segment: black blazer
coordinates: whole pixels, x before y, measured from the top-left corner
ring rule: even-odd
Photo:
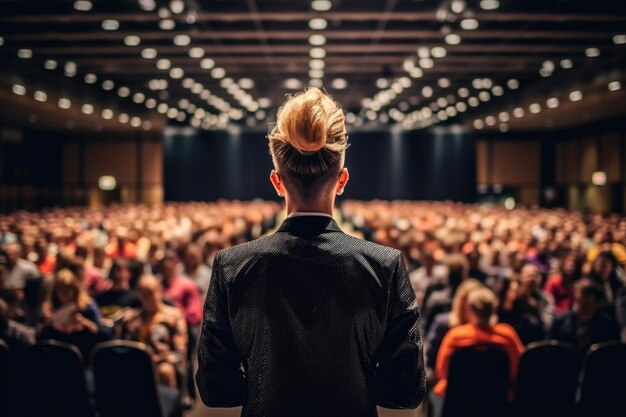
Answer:
[[[330,217],[306,216],[286,219],[275,234],[220,251],[215,258],[212,277],[204,307],[204,317],[198,351],[199,367],[196,378],[203,402],[210,407],[230,407],[243,405],[242,416],[292,417],[296,416],[355,417],[377,416],[376,405],[388,408],[416,408],[423,400],[426,389],[421,335],[418,326],[420,315],[400,251],[354,238],[344,233]]]

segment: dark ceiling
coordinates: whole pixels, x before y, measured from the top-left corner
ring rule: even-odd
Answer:
[[[438,0],[332,0],[328,11],[315,11],[311,1],[241,0],[142,0],[54,1],[4,0],[0,2],[0,118],[3,124],[35,123],[45,128],[110,129],[158,129],[169,123],[221,128],[231,124],[266,126],[287,93],[298,91],[310,83],[322,86],[342,104],[352,126],[398,123],[407,130],[438,124],[464,124],[474,128],[513,130],[557,128],[626,114],[626,97],[622,87],[626,65],[626,0],[573,0]],[[312,62],[311,53],[317,52],[326,55]],[[312,41],[325,42],[312,52]]]

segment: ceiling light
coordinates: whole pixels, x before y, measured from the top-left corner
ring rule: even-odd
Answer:
[[[141,52],[141,54],[142,58],[147,59],[152,59],[156,58],[157,54],[157,53],[156,49],[152,48],[144,48]]]
[[[483,86],[482,79],[478,78],[474,78],[472,82],[472,87],[475,89],[479,89],[483,88]]]
[[[504,94],[504,90],[502,86],[497,85],[493,87],[491,91],[494,96],[501,96]]]
[[[325,44],[326,43],[326,39],[324,35],[318,34],[314,34],[309,37],[309,43],[312,45],[317,46],[321,46]]]
[[[18,84],[14,84],[12,87],[12,90],[14,94],[22,96],[26,94],[26,88],[22,85]]]
[[[85,75],[84,78],[85,83],[90,84],[94,84],[96,81],[97,83],[97,77],[96,75],[92,73],[89,73]]]
[[[0,46],[3,46],[4,44],[4,38],[0,36]]]
[[[475,119],[473,123],[474,128],[479,130],[483,128],[484,126],[484,122],[480,119]]]
[[[332,5],[331,1],[325,0],[315,0],[311,2],[311,6],[312,10],[319,11],[327,11],[331,9]]]
[[[45,92],[41,91],[35,91],[34,96],[35,100],[40,102],[44,102],[47,101],[47,95]]]
[[[140,127],[141,125],[141,120],[140,118],[135,116],[130,119],[130,122],[131,126],[136,127]]]
[[[506,112],[500,112],[498,115],[499,120],[503,122],[506,122],[510,120],[510,117],[508,113]]]
[[[413,67],[415,68],[412,68],[408,71],[410,76],[414,78],[421,78],[423,75],[423,71],[422,69],[418,67]]]
[[[493,83],[491,79],[489,78],[483,78],[482,80],[482,84],[483,88],[488,89],[492,87]]]
[[[185,4],[183,0],[172,0],[170,3],[170,9],[173,13],[178,14],[182,13],[183,12],[185,8]]]
[[[58,101],[58,106],[62,109],[69,109],[71,106],[71,101],[67,98],[60,98]]]
[[[327,25],[328,24],[326,20],[321,18],[314,18],[309,21],[309,28],[313,30],[321,30],[326,29]]]
[[[409,77],[401,77],[396,81],[404,88],[408,88],[410,87],[412,83]]]
[[[436,102],[438,106],[442,108],[445,107],[448,103],[448,102],[445,97],[440,97]]]
[[[518,89],[519,88],[519,84],[518,80],[514,79],[509,79],[507,82],[507,87],[512,90]]]
[[[205,55],[205,51],[203,48],[199,47],[193,47],[189,49],[189,56],[192,58],[197,58],[197,59],[201,58]]]
[[[491,126],[495,125],[496,121],[496,119],[495,117],[490,115],[485,118],[485,123],[490,126]]]
[[[348,83],[347,82],[344,78],[337,78],[332,81],[332,88],[339,90],[341,90],[347,88]]]
[[[564,69],[570,69],[573,67],[573,63],[571,59],[562,59],[560,62],[561,67]]]
[[[621,82],[619,81],[613,81],[608,84],[608,89],[611,91],[617,91],[621,89]]]
[[[469,19],[463,19],[460,23],[461,28],[465,30],[475,30],[479,27],[479,23],[477,20],[472,18],[467,18]]]
[[[243,78],[239,80],[238,83],[240,87],[246,89],[250,89],[254,87],[254,83],[252,79],[248,78]]]
[[[118,121],[121,123],[128,123],[129,119],[129,118],[128,114],[124,113],[120,113],[118,117]]]
[[[486,102],[490,100],[491,96],[489,92],[485,91],[481,91],[478,95],[478,97],[480,100],[481,101]]]
[[[323,81],[320,79],[312,79],[309,81],[309,85],[313,87],[322,88],[323,84]]]
[[[165,7],[161,7],[158,11],[157,15],[158,15],[159,18],[164,19],[169,18],[171,15],[170,11],[166,8]]]
[[[231,85],[233,85],[234,81],[232,78],[225,78],[220,81],[220,85],[222,88],[226,88]]]
[[[171,66],[171,61],[168,59],[159,59],[156,63],[156,67],[161,70],[166,70],[170,68]]]
[[[212,69],[210,74],[213,78],[218,79],[222,78],[226,75],[226,71],[222,68],[218,67],[216,67]]]
[[[74,9],[78,11],[88,11],[92,9],[93,5],[91,1],[85,0],[78,0],[74,2]]]
[[[92,114],[94,111],[94,106],[90,104],[83,104],[83,106],[81,108],[82,113],[87,114]]]
[[[76,75],[77,67],[75,63],[71,61],[68,61],[64,66],[64,74],[68,77],[72,77]]]
[[[119,21],[112,19],[107,19],[102,21],[102,28],[105,30],[110,31],[114,31],[120,28],[118,27],[120,26]]]
[[[529,111],[534,114],[536,114],[540,112],[541,111],[541,107],[539,103],[531,103],[533,104],[529,105]]]
[[[179,79],[183,77],[184,75],[184,70],[178,67],[174,67],[176,68],[172,68],[169,73],[170,77],[174,79]]]
[[[146,130],[150,130],[152,126],[152,122],[148,121],[143,121],[142,126],[143,129]]]
[[[207,58],[205,58],[201,60],[200,64],[201,68],[206,69],[210,69],[214,67],[215,65],[215,63],[213,59]]]
[[[453,12],[458,14],[459,13],[463,12],[465,10],[466,4],[464,0],[453,0],[451,4],[451,9]]]
[[[553,109],[553,108],[557,108],[559,106],[559,102],[558,98],[554,97],[550,98],[546,101],[546,103],[547,107]]]
[[[186,46],[190,44],[191,40],[189,36],[184,34],[180,35],[176,35],[173,40],[173,43],[178,46]]]
[[[101,85],[103,89],[109,91],[113,89],[114,87],[114,82],[110,80],[104,80]]]
[[[323,58],[326,56],[326,52],[323,48],[317,47],[313,48],[310,49],[309,54],[312,58]]]
[[[434,66],[434,62],[432,59],[428,58],[423,58],[418,61],[419,66],[425,69],[429,69],[433,67]]]
[[[310,78],[323,78],[324,74],[324,71],[320,69],[311,69],[308,74]]]
[[[156,106],[156,101],[154,98],[150,98],[146,100],[145,103],[146,108],[150,109],[154,109]]]
[[[123,86],[118,89],[118,95],[121,97],[128,97],[130,93],[130,91],[128,87]]]
[[[548,77],[552,75],[552,71],[551,71],[547,69],[542,67],[539,71],[540,75],[545,78],[546,77]]]
[[[503,133],[507,132],[509,129],[509,127],[507,123],[501,123],[499,126],[499,130]]]
[[[24,48],[17,50],[17,56],[20,58],[25,59],[29,59],[32,57],[33,53],[31,49]]]
[[[570,93],[569,96],[570,101],[574,102],[578,101],[582,99],[582,92],[578,90],[577,90]]]
[[[553,61],[551,60],[547,60],[542,63],[542,68],[546,70],[546,71],[553,72],[555,68],[555,65]]]
[[[170,19],[164,19],[159,21],[159,29],[167,31],[172,30],[174,29],[176,25],[174,20]]]
[[[57,68],[57,61],[48,59],[50,60],[46,60],[44,64],[44,68],[49,70],[53,70]]]
[[[456,45],[461,43],[461,38],[458,34],[452,33],[451,33],[445,36],[445,42],[450,45]]]
[[[267,108],[271,106],[271,101],[270,99],[266,97],[263,97],[258,99],[259,106],[262,108]]]
[[[107,120],[112,119],[114,115],[113,111],[110,109],[103,109],[102,114],[101,112],[102,118],[103,118]]]
[[[513,109],[512,113],[514,117],[519,118],[523,117],[525,113],[522,107],[515,107],[517,108]]]
[[[139,36],[135,35],[129,35],[124,38],[124,43],[128,46],[137,46],[140,44],[141,40]]]
[[[133,95],[133,101],[138,104],[142,103],[145,99],[145,95],[143,93],[139,92]]]
[[[157,107],[157,112],[164,114],[168,112],[169,106],[165,103],[160,103]]]
[[[479,101],[477,97],[473,97],[473,96],[468,98],[468,104],[472,107],[476,107],[479,105]]]
[[[469,91],[467,88],[463,87],[459,89],[458,92],[459,97],[465,98],[469,96]]]
[[[176,118],[178,115],[178,109],[172,107],[168,109],[167,114],[166,112],[167,117],[172,118]]]
[[[613,42],[616,44],[626,44],[626,34],[618,34],[614,36],[613,37]]]
[[[323,60],[319,59],[311,59],[309,63],[310,68],[315,69],[323,69],[325,66],[325,64]]]
[[[499,8],[500,4],[501,3],[497,0],[481,0],[480,3],[480,7],[484,10],[495,10]]]
[[[447,52],[445,48],[441,47],[435,47],[431,49],[431,55],[435,58],[442,58],[446,56],[447,54]]]
[[[151,11],[155,9],[156,7],[155,1],[153,0],[139,0],[139,4],[142,9],[147,11]]]
[[[185,78],[182,82],[182,86],[185,88],[189,89],[190,88],[194,85],[195,81],[191,78]]]
[[[600,54],[600,52],[599,48],[591,47],[593,48],[587,48],[585,51],[586,56],[589,57],[598,57]]]
[[[295,78],[290,78],[286,80],[285,79],[284,86],[285,88],[293,90],[299,89],[303,86],[302,85],[301,81]]]
[[[463,102],[457,102],[455,105],[456,109],[460,112],[465,112],[467,109],[467,105]]]
[[[422,88],[421,93],[423,97],[427,98],[432,97],[433,93],[433,89],[429,86],[426,86]]]
[[[438,83],[439,87],[444,88],[448,88],[450,85],[450,80],[447,78],[440,78],[438,81]]]

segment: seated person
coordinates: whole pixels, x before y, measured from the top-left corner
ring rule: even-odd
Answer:
[[[501,286],[499,291],[498,316],[498,322],[507,324],[514,328],[524,345],[544,339],[546,335],[543,325],[538,316],[530,312],[524,307],[524,303],[519,297],[520,285],[519,280],[512,278],[505,277],[501,279]]]
[[[143,275],[137,285],[137,293],[142,306],[132,310],[125,311],[122,317],[116,324],[116,335],[121,338],[140,342],[146,344],[156,368],[159,384],[165,386],[173,388],[177,388],[177,375],[184,373],[187,348],[187,326],[184,316],[178,308],[168,306],[163,303],[163,288],[158,279],[151,275]]]
[[[552,295],[555,302],[555,314],[561,314],[567,311],[571,308],[573,297],[573,285],[580,277],[581,268],[577,253],[573,250],[563,255],[558,272],[549,277],[545,285],[545,290]]]
[[[106,333],[102,331],[99,312],[97,307],[74,273],[69,269],[63,268],[54,275],[50,292],[48,298],[43,304],[41,321],[38,327],[38,340],[52,339],[71,344],[77,346],[82,354],[86,364],[93,346],[99,342],[107,339]]]
[[[574,288],[574,304],[573,311],[567,312],[556,318],[551,331],[551,338],[572,344],[583,355],[592,344],[612,340],[619,340],[619,329],[614,316],[599,308],[605,295],[602,287],[590,280],[582,279]]]
[[[487,288],[474,289],[468,296],[467,307],[467,315],[469,319],[469,323],[455,327],[449,330],[443,340],[437,356],[436,367],[436,376],[439,380],[431,392],[431,402],[436,416],[440,413],[447,386],[447,377],[450,358],[459,349],[476,345],[494,345],[503,348],[510,358],[510,370],[511,382],[515,380],[519,360],[524,348],[515,330],[507,324],[494,324],[497,300],[492,291]]]
[[[140,306],[139,299],[135,290],[130,287],[130,283],[132,276],[128,261],[123,258],[116,258],[113,262],[109,274],[109,278],[112,283],[112,288],[100,294],[96,297],[96,301],[99,307],[103,318],[109,320],[115,320],[120,311],[126,308],[135,308]]]
[[[0,339],[5,341],[8,347],[11,352],[19,351],[23,351],[34,344],[36,339],[36,334],[35,329],[14,321],[12,315],[12,309],[9,303],[3,299],[8,293],[6,292],[0,295]],[[15,297],[11,297],[11,301],[15,301]]]

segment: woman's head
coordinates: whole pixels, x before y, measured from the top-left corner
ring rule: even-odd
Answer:
[[[139,279],[136,290],[137,290],[138,297],[142,305],[143,309],[149,313],[155,313],[160,307],[162,303],[162,293],[163,291],[162,286],[158,279],[152,275],[146,274]]]
[[[82,310],[86,308],[90,300],[89,295],[75,274],[68,268],[62,268],[54,276],[49,302],[54,309],[70,303],[75,303],[78,309]]]
[[[452,307],[449,322],[451,328],[462,324],[466,324],[469,320],[467,313],[467,300],[470,293],[475,290],[485,286],[477,280],[472,278],[468,278],[461,283],[457,289],[452,302]]]
[[[125,258],[117,258],[113,260],[109,274],[109,278],[113,283],[115,285],[124,286],[128,286],[130,281],[132,277],[128,262]]]
[[[345,152],[348,145],[343,112],[333,100],[317,88],[309,88],[304,92],[290,97],[278,111],[276,125],[269,135],[269,146],[275,169],[270,178],[279,195],[288,194],[289,199],[302,203],[310,203],[327,194],[332,195],[336,192],[341,193],[348,179],[348,174],[344,167]]]
[[[497,300],[495,295],[487,286],[482,288],[476,289],[468,295],[468,301],[470,316],[470,321],[476,324],[488,324],[494,320],[497,306]]]

